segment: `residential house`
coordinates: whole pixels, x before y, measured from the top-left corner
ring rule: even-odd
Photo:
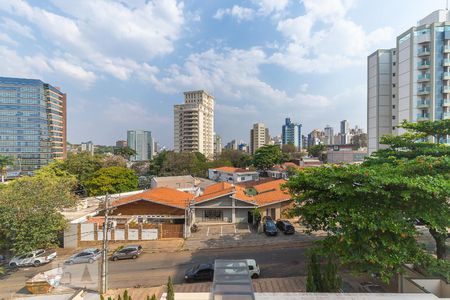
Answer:
[[[151,178],[151,187],[152,189],[160,187],[165,187],[182,191],[188,192],[194,194],[198,194],[200,188],[204,188],[210,185],[215,184],[215,181],[209,180],[204,178],[194,177],[190,175],[183,176],[178,176],[156,177]]]
[[[215,181],[220,182],[226,182],[236,184],[242,182],[254,180],[258,181],[259,177],[259,173],[255,171],[251,171],[246,169],[231,167],[220,167],[218,168],[213,168],[208,170],[208,178]]]

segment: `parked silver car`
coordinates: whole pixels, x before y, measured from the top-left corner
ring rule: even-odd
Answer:
[[[23,255],[15,256],[10,260],[9,265],[9,266],[14,268],[18,267],[27,266],[33,266],[37,267],[43,264],[48,263],[54,259],[56,258],[57,254],[54,250],[48,250],[40,249],[28,253]]]
[[[69,264],[88,263],[92,263],[100,258],[102,254],[100,250],[95,248],[88,248],[76,253],[70,257],[65,261],[65,264]]]
[[[142,252],[142,247],[139,245],[128,245],[114,252],[112,256],[111,255],[111,260],[116,261],[120,259],[136,259]]]

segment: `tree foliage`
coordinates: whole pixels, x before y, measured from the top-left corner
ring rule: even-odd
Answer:
[[[283,153],[293,153],[297,151],[297,149],[294,144],[290,143],[282,145],[282,149],[281,147]]]
[[[40,248],[45,248],[57,245],[57,234],[66,227],[66,222],[60,211],[65,208],[75,205],[76,199],[72,192],[77,181],[71,176],[60,177],[49,171],[44,170],[39,172],[33,177],[23,177],[13,181],[5,188],[0,190],[0,247],[10,250],[17,254],[23,253]]]
[[[137,189],[138,185],[138,178],[133,170],[121,167],[110,167],[106,168],[102,168],[95,172],[90,180],[86,181],[86,188],[89,194],[94,196],[97,195],[104,195],[107,193],[113,194],[131,191]]]
[[[256,151],[253,158],[253,164],[256,169],[261,170],[267,170],[273,166],[274,165],[282,162],[282,152],[279,146],[275,145],[265,145],[256,150]]]
[[[307,150],[309,155],[313,157],[318,157],[320,159],[322,157],[322,153],[326,150],[326,146],[322,144],[318,144],[320,145],[314,145],[308,148]]]
[[[14,159],[12,156],[0,155],[0,170],[1,182],[3,182],[5,181],[6,171],[8,166],[12,166],[14,163]]]
[[[326,166],[304,170],[291,177],[287,185],[297,205],[293,211],[294,215],[299,215],[309,231],[325,230],[329,235],[319,243],[320,253],[324,255],[335,254],[345,264],[359,271],[367,271],[380,274],[386,280],[399,271],[404,263],[409,263],[434,265],[444,270],[441,274],[449,274],[444,271],[450,266],[445,260],[445,240],[450,222],[450,210],[448,200],[450,196],[450,158],[444,145],[421,142],[415,143],[415,138],[421,133],[411,132],[399,137],[385,137],[383,141],[391,141],[387,149],[379,151],[362,165]],[[419,233],[413,223],[417,219],[422,220],[429,228],[431,234],[436,236],[438,263],[433,263],[433,258],[425,252],[416,240]],[[422,155],[425,153],[433,153],[433,155]]]
[[[128,160],[130,160],[130,157],[136,155],[136,151],[134,150],[129,147],[119,147],[121,148],[116,148],[114,149],[114,153],[115,155],[119,155]]]
[[[126,168],[127,166],[127,162],[125,158],[119,155],[108,155],[103,158],[101,162],[101,166],[104,168],[111,167],[121,167]]]
[[[357,149],[367,147],[368,138],[367,133],[362,133],[353,136],[351,141],[354,149],[356,150]]]
[[[172,280],[170,276],[169,275],[167,286],[167,292],[166,299],[168,300],[172,300],[176,299],[174,297],[174,289]]]
[[[224,161],[230,162],[233,167],[242,168],[248,167],[252,165],[252,156],[245,152],[238,150],[223,150],[219,157],[219,160]]]

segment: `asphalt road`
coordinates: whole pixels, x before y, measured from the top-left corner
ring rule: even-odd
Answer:
[[[113,262],[109,262],[109,288],[118,288],[140,286],[151,287],[166,284],[169,276],[173,278],[175,284],[183,282],[185,270],[196,264],[213,261],[218,258],[225,259],[238,259],[253,258],[259,264],[261,271],[261,277],[273,278],[306,275],[305,264],[305,253],[311,244],[303,244],[303,245],[259,247],[248,247],[227,249],[201,250],[193,252],[184,251],[172,253],[143,253],[137,260],[125,260]],[[65,257],[59,257],[57,261],[50,265],[20,269],[0,279],[0,299],[4,297],[8,299],[13,293],[24,293],[24,282],[36,274],[58,266],[63,266],[65,274],[63,278],[63,283],[72,287],[82,287],[95,288],[98,283],[99,266],[97,263],[68,266],[64,266],[61,263]]]

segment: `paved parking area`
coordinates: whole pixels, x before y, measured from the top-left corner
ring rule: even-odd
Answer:
[[[198,225],[199,230],[196,232],[191,234],[191,238],[195,239],[208,238],[216,238],[224,236],[231,236],[247,234],[252,234],[252,227],[248,224],[205,224],[203,225]]]

